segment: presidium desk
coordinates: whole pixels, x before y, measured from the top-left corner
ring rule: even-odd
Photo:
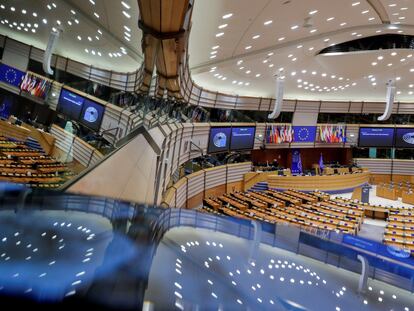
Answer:
[[[306,191],[312,191],[316,189],[322,191],[352,192],[356,188],[368,183],[370,178],[370,172],[364,170],[363,172],[348,173],[340,174],[316,176],[281,176],[273,174],[267,174],[268,187],[272,189],[292,189]]]

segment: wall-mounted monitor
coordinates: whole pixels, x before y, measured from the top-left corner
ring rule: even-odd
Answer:
[[[213,127],[210,129],[210,133],[208,147],[208,153],[212,153],[225,152],[229,151],[230,146],[231,132],[231,127]]]
[[[57,111],[65,115],[71,119],[76,121],[79,119],[83,106],[85,99],[85,98],[77,94],[66,89],[62,88],[57,106]]]
[[[237,150],[249,150],[253,149],[255,136],[256,127],[232,127],[230,145],[230,150],[234,151]]]
[[[99,131],[105,109],[105,107],[104,106],[92,101],[88,99],[85,99],[82,110],[79,120],[80,123],[96,131]]]
[[[389,148],[393,147],[394,143],[394,135],[395,131],[394,128],[374,128],[368,127],[370,128],[360,128],[359,133],[359,140],[358,147],[378,147]]]
[[[395,147],[398,148],[414,148],[414,128],[398,128],[397,130],[396,128],[395,139]]]

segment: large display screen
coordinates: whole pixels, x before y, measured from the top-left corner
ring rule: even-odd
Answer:
[[[85,99],[81,115],[79,122],[88,127],[96,131],[98,131],[100,127],[102,120],[105,108],[101,105],[95,102]]]
[[[360,128],[359,133],[359,147],[393,147],[394,139],[394,132],[395,132],[394,128]]]
[[[233,127],[231,133],[230,150],[248,150],[253,149],[256,128],[254,127]]]
[[[208,153],[211,153],[224,152],[228,151],[230,147],[231,131],[231,127],[212,127],[210,130],[209,142],[208,147]]]
[[[57,111],[67,116],[71,119],[76,121],[79,119],[83,106],[85,99],[85,98],[66,89],[62,88],[59,99],[57,107]]]
[[[395,139],[395,147],[398,148],[414,148],[414,128],[399,128],[396,130]]]

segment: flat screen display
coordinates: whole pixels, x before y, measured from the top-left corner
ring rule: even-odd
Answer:
[[[96,131],[98,131],[100,127],[102,120],[105,108],[104,106],[92,101],[85,99],[81,115],[79,122],[88,127]]]
[[[392,128],[360,128],[359,135],[359,147],[393,147],[394,139],[394,134],[395,130]]]
[[[396,130],[395,147],[398,148],[414,148],[414,128],[399,128]]]
[[[85,98],[66,89],[62,89],[60,95],[57,107],[57,111],[67,116],[71,119],[76,121],[79,119],[83,106],[85,99]]]
[[[208,153],[211,153],[224,152],[228,151],[230,147],[231,131],[231,127],[212,127],[210,130],[209,142],[208,147]]]
[[[254,127],[233,127],[231,133],[230,150],[244,150],[253,149],[254,144],[255,132],[256,128]]]

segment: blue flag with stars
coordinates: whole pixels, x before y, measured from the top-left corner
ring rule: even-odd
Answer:
[[[293,142],[304,142],[302,143],[309,142],[314,142],[316,138],[316,126],[293,126],[294,133],[294,137]]]
[[[0,64],[0,81],[11,85],[16,87],[20,87],[19,86],[22,80],[25,75],[25,72],[19,70],[13,67],[9,66],[5,64]]]

